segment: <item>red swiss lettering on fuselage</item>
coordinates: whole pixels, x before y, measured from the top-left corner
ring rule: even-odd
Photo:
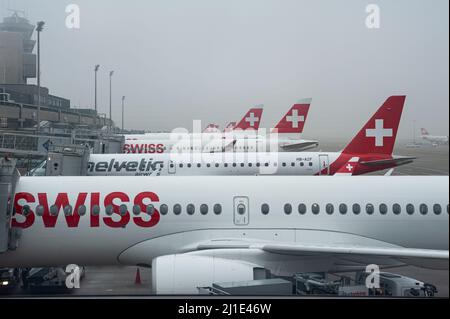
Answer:
[[[165,145],[163,144],[143,144],[141,143],[135,144],[126,143],[123,147],[123,151],[124,153],[145,154],[156,154],[154,153],[160,154],[164,153],[165,149]]]
[[[106,195],[103,201],[103,211],[108,206],[112,207],[112,213],[118,216],[105,216],[101,217],[98,213],[99,207],[101,210],[101,194],[96,192],[90,193],[79,193],[75,202],[70,202],[68,193],[58,193],[54,203],[49,203],[47,193],[39,193],[35,196],[29,193],[24,192],[15,194],[14,203],[14,209],[15,213],[12,219],[11,226],[24,229],[31,227],[36,222],[36,218],[41,218],[45,228],[55,228],[59,218],[64,218],[68,228],[76,228],[80,226],[80,221],[84,214],[80,214],[81,207],[91,213],[87,214],[85,218],[90,218],[89,226],[92,228],[99,228],[102,220],[105,226],[112,228],[121,228],[127,226],[132,220],[135,225],[142,228],[150,228],[156,226],[160,220],[160,216],[159,211],[155,208],[151,216],[145,214],[147,205],[151,202],[159,202],[159,198],[155,193],[149,192],[138,193],[132,202],[128,195],[122,192],[113,192]],[[137,205],[141,208],[142,215],[131,218],[131,214],[128,209],[132,205]],[[38,216],[31,206],[38,207],[43,211],[42,216]],[[71,214],[64,214],[64,209],[68,207],[72,208]],[[128,208],[126,212],[121,211],[121,205],[125,205]],[[90,196],[90,205],[85,204]],[[24,213],[24,207],[27,207],[27,214]],[[16,218],[20,214],[21,218]],[[55,210],[58,212],[56,215]]]

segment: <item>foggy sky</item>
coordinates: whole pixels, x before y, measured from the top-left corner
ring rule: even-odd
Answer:
[[[113,86],[114,98],[113,119],[120,125],[120,102],[122,94],[127,96],[126,128],[168,130],[177,127],[192,127],[192,119],[224,125],[233,120],[239,120],[250,107],[257,104],[265,104],[262,126],[271,128],[299,98],[313,97],[309,119],[303,137],[308,138],[347,140],[355,134],[389,95],[406,94],[407,100],[400,130],[400,138],[410,138],[412,134],[412,120],[417,120],[417,127],[427,127],[431,134],[448,135],[449,99],[449,57],[448,0],[337,1],[329,0],[132,0],[0,0],[0,16],[10,15],[6,8],[25,10],[30,21],[45,20],[46,24],[42,39],[42,84],[50,88],[51,93],[71,99],[73,106],[94,107],[94,64],[100,64],[99,83],[99,109],[103,114],[109,111],[108,71],[115,70]],[[65,6],[71,3],[79,4],[81,11],[81,30],[70,30],[65,27]],[[365,27],[366,7],[368,3],[377,3],[381,9],[381,29],[371,31]]]

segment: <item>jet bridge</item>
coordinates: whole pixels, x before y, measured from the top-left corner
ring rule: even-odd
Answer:
[[[8,251],[9,250],[15,250],[18,244],[18,240],[20,236],[20,230],[16,228],[11,228],[12,204],[10,199],[12,198],[15,192],[15,188],[20,175],[16,168],[16,160],[5,157],[0,159],[0,254]]]

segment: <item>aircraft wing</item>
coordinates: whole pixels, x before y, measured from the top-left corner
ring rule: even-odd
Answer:
[[[280,146],[284,151],[288,151],[292,152],[299,151],[303,151],[314,148],[318,147],[319,143],[320,142],[316,141],[302,140],[303,141],[288,143]]]
[[[412,163],[416,158],[417,157],[402,157],[398,156],[391,159],[376,160],[370,161],[362,161],[358,163],[361,165],[373,167],[380,166],[392,165],[394,164],[398,166]]]
[[[416,266],[433,269],[449,270],[449,250],[435,250],[408,248],[390,245],[382,246],[338,244],[317,244],[262,242],[251,242],[232,240],[218,241],[212,241],[198,245],[197,250],[213,250],[217,253],[218,249],[258,250],[263,253],[300,259],[315,258],[323,258],[333,260],[334,264],[355,266],[358,264],[365,267],[370,264],[377,264],[381,266],[397,264],[397,266],[403,264]]]

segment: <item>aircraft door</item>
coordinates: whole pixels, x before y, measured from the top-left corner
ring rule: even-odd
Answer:
[[[175,174],[176,172],[176,165],[173,161],[169,161],[168,169],[168,173],[171,174]]]
[[[247,197],[235,197],[234,200],[234,224],[238,226],[244,226],[249,224],[249,198]]]
[[[330,174],[329,157],[328,155],[319,155],[319,175],[328,175]]]

